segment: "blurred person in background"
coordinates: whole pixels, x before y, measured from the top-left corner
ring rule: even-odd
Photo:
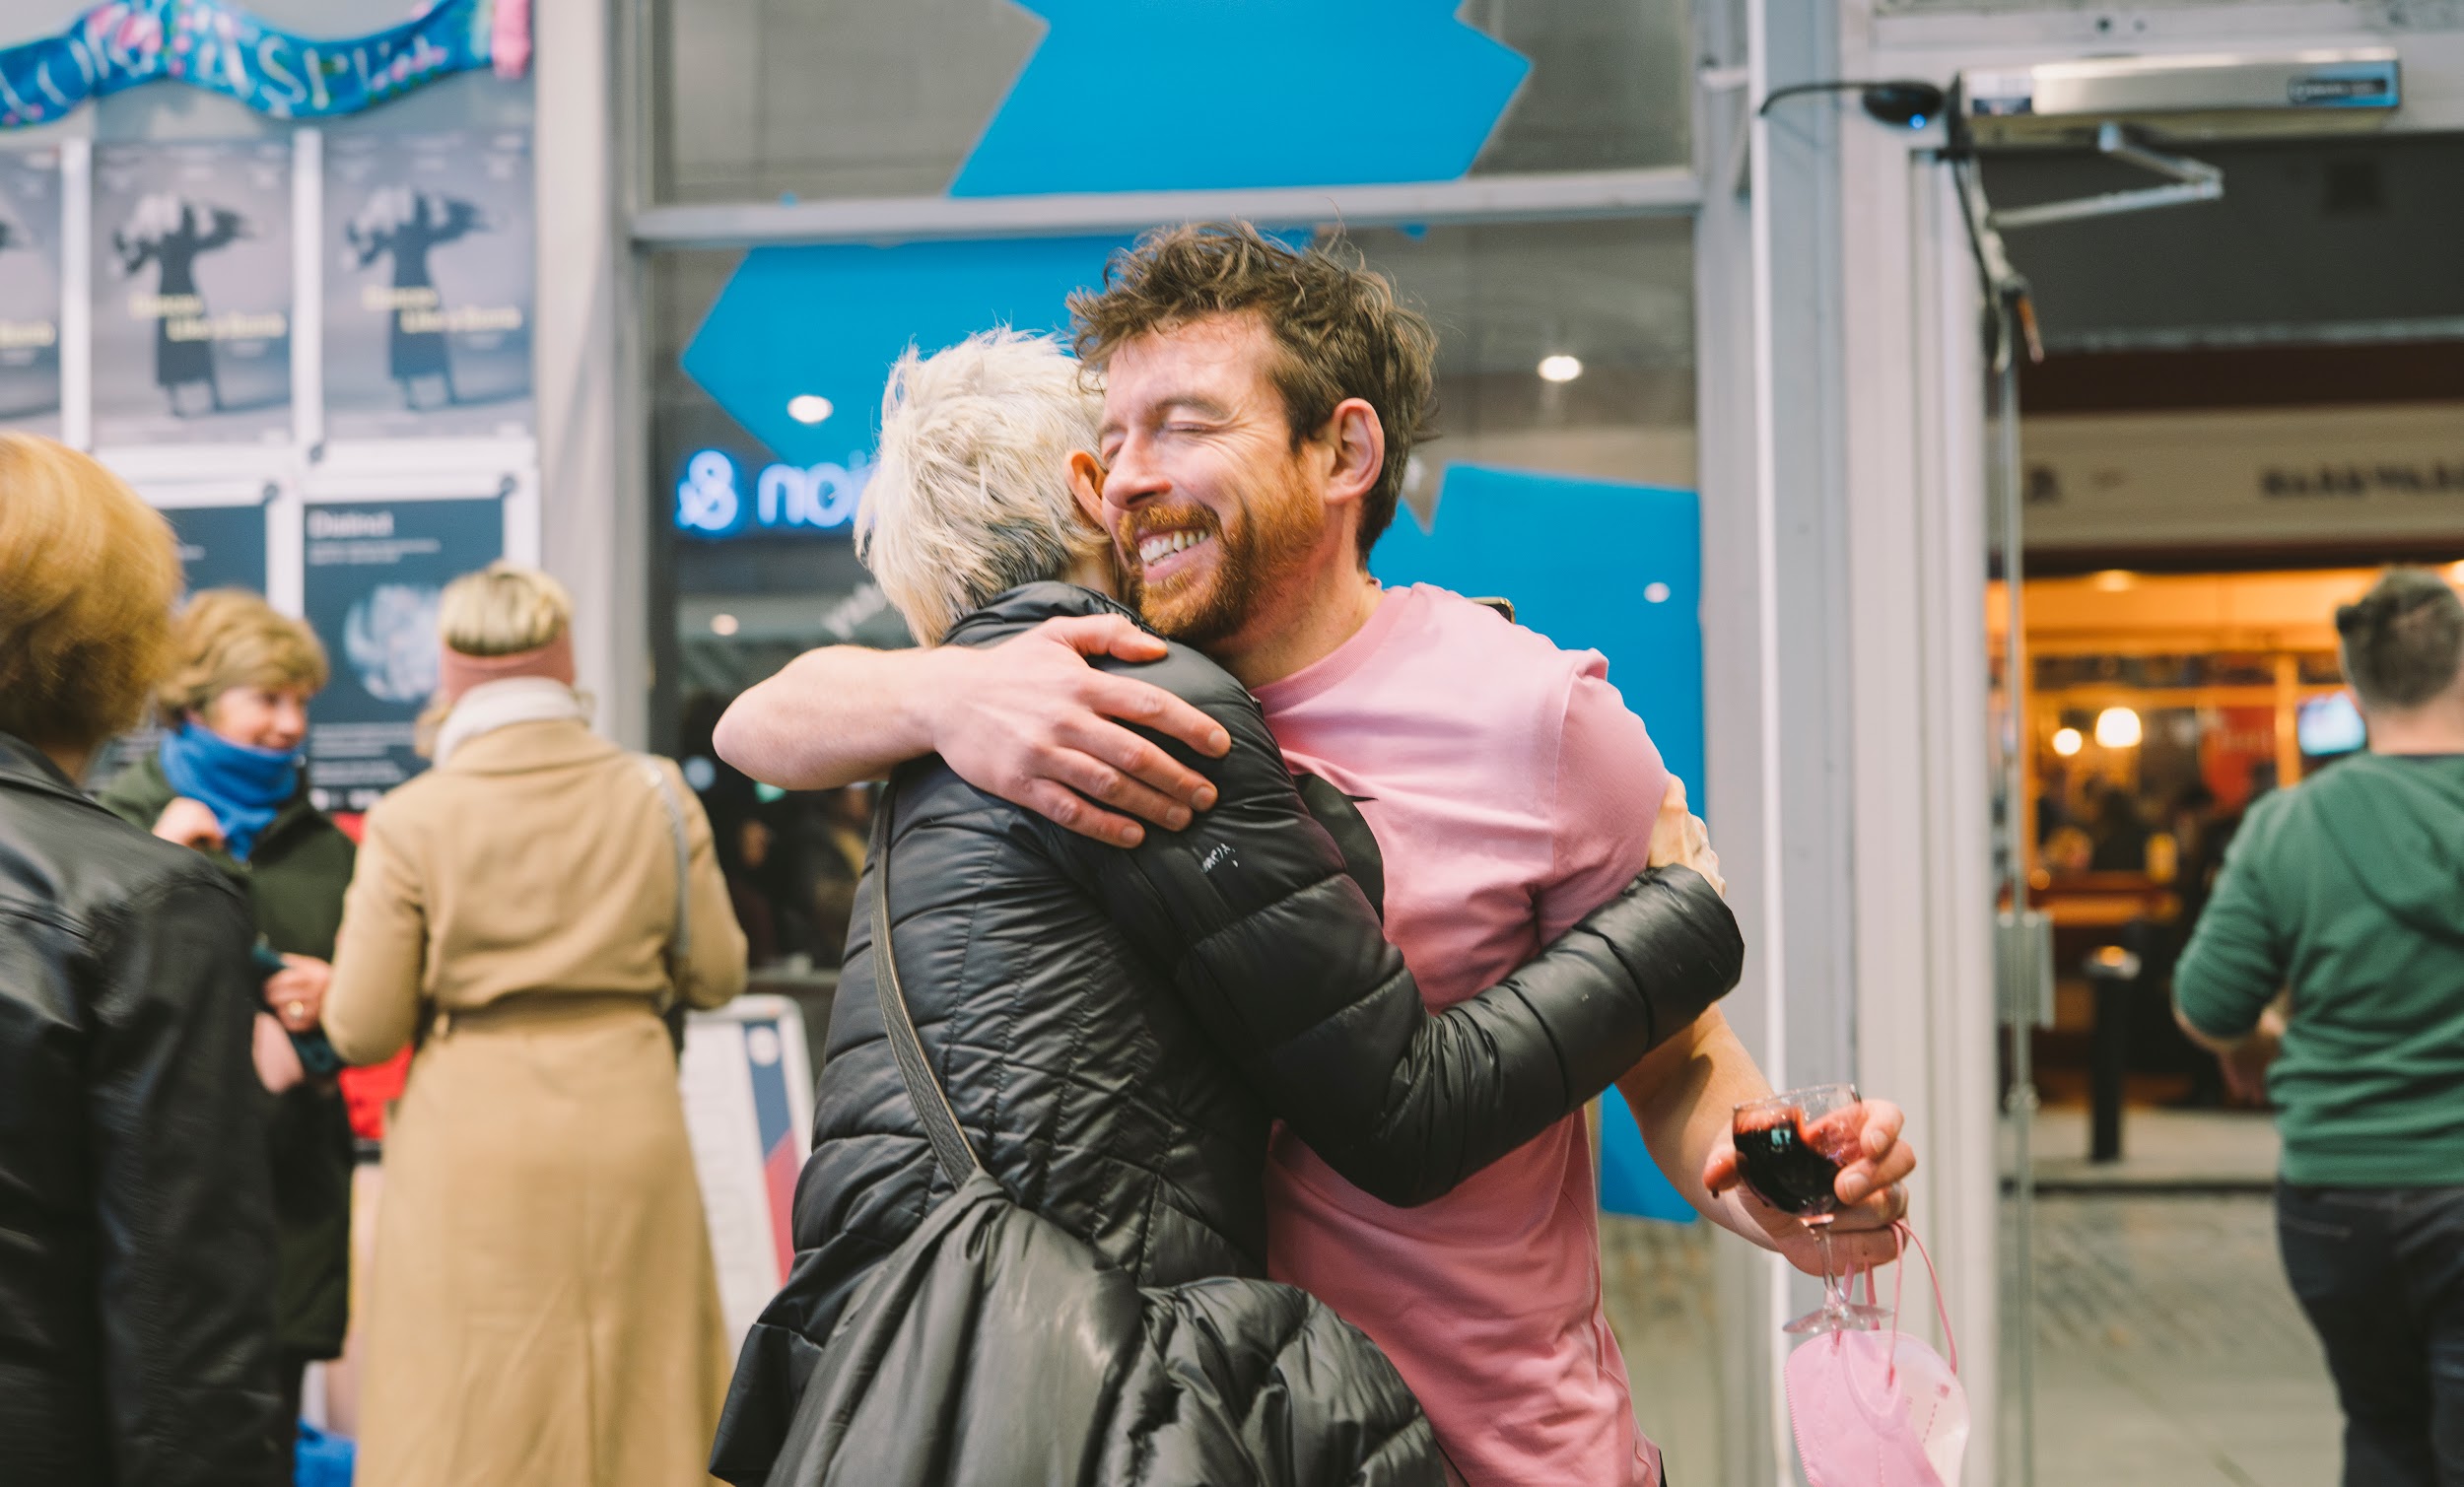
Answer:
[[[251,1012],[258,1006],[248,907],[225,873],[91,803],[76,786],[95,749],[135,722],[170,659],[171,611],[180,574],[169,526],[99,463],[44,439],[0,433],[0,1482],[46,1487],[272,1487],[286,1479],[283,1417],[276,1368],[276,1231],[266,1152],[266,1102],[251,1061]]]
[[[448,584],[439,606],[443,652],[430,772],[391,792],[370,813],[340,934],[323,1025],[344,1059],[373,1063],[415,1042],[407,1085],[387,1127],[385,1196],[369,1279],[360,1487],[519,1484],[529,1487],[667,1487],[699,1481],[726,1381],[726,1340],[663,1006],[719,1006],[742,987],[745,955],[705,817],[674,765],[627,753],[593,734],[574,683],[570,599],[546,575],[501,564]]]
[[[2249,807],[2174,980],[2177,1013],[2188,1034],[2249,1076],[2264,1070],[2284,1144],[2277,1198],[2280,1247],[2291,1284],[2320,1337],[2346,1418],[2344,1487],[2451,1487],[2464,1480],[2464,601],[2434,573],[2397,568],[2336,616],[2344,671],[2368,725],[2368,749],[2333,772],[2269,794]]]
[[[308,702],[327,680],[327,659],[311,631],[245,589],[220,589],[193,595],[173,625],[171,669],[156,698],[166,734],[157,750],[123,770],[97,797],[115,814],[165,840],[200,850],[240,888],[251,907],[263,1002],[254,1019],[259,1079],[271,1094],[270,1146],[278,1239],[277,1326],[286,1409],[296,1419],[307,1364],[340,1356],[347,1322],[353,1137],[329,1060],[313,1073],[305,1067],[294,1038],[314,1046],[355,848],[347,836],[310,803],[301,760]]]

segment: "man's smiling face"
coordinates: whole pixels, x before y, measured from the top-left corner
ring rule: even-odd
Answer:
[[[1139,337],[1119,348],[1105,368],[1102,520],[1116,542],[1126,595],[1160,633],[1189,643],[1208,646],[1271,619],[1273,597],[1328,530],[1321,464],[1296,448],[1285,405],[1269,373],[1278,350],[1266,325],[1254,314],[1214,315]]]

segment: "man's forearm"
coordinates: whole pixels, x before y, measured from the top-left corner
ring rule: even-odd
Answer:
[[[715,746],[721,759],[755,779],[788,789],[827,789],[885,777],[896,765],[934,751],[933,734],[922,708],[935,655],[929,650],[885,651],[844,644],[805,652],[774,676],[745,691],[725,711],[715,730]]]
[[[1690,1028],[1652,1052],[1616,1082],[1656,1162],[1690,1204],[1718,1224],[1764,1248],[1773,1248],[1768,1231],[1744,1208],[1737,1189],[1715,1197],[1703,1186],[1702,1172],[1715,1145],[1730,1129],[1735,1107],[1772,1094],[1770,1085],[1716,1006],[1703,1014]]]

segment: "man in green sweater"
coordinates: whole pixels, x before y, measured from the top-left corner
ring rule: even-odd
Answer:
[[[2344,1487],[2464,1483],[2464,601],[2435,574],[2398,568],[2337,616],[2344,671],[2368,724],[2368,751],[2252,806],[2174,978],[2177,1014],[2191,1037],[2241,1067],[2267,1067],[2284,1144],[2277,1202],[2280,1244],[2292,1286],[2320,1336],[2346,1418]]]

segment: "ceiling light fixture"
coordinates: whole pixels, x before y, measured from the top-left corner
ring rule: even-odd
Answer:
[[[2056,730],[2051,739],[2051,747],[2057,756],[2067,758],[2078,755],[2084,746],[2084,737],[2078,728],[2065,726]]]
[[[801,424],[812,425],[820,423],[831,417],[835,407],[829,399],[815,394],[800,394],[789,399],[787,410],[790,418]]]
[[[2127,706],[2104,709],[2094,721],[2094,738],[2100,746],[2110,749],[2137,747],[2142,742],[2143,728],[2140,715]]]
[[[1584,373],[1584,365],[1578,358],[1567,354],[1553,354],[1541,359],[1536,371],[1542,379],[1554,383],[1567,383],[1579,377]]]

